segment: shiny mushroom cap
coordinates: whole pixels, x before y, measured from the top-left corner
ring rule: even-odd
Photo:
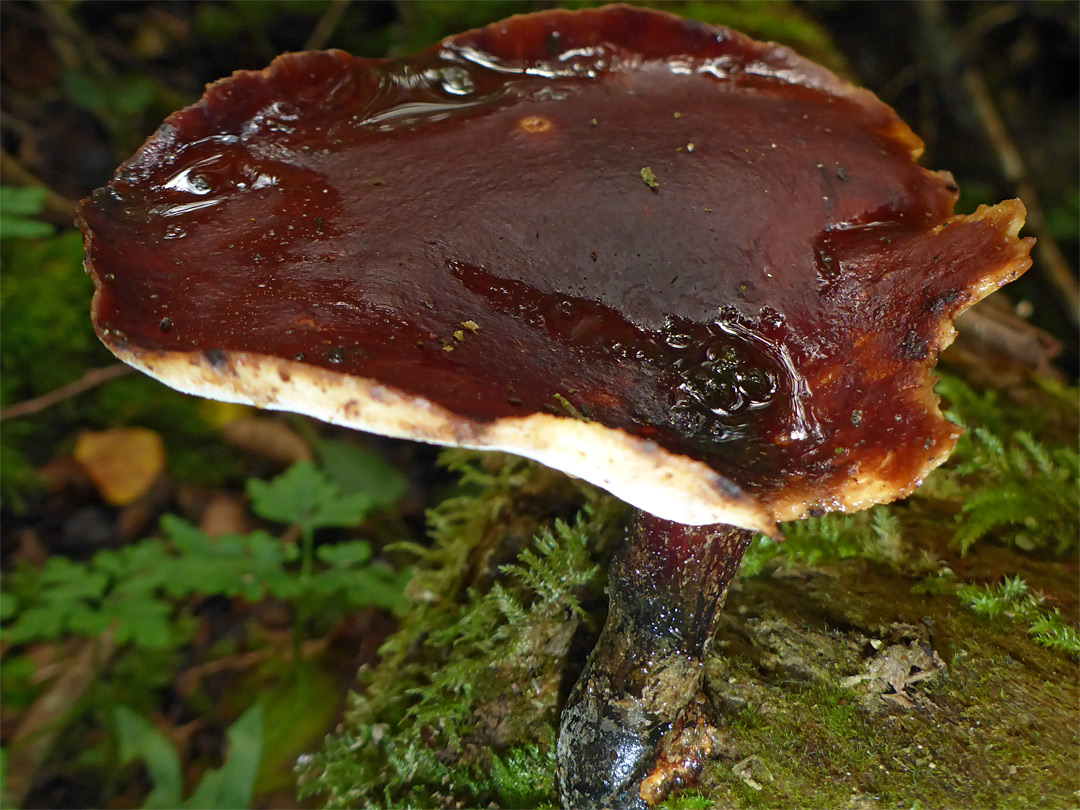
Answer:
[[[372,61],[337,51],[286,54],[261,72],[241,71],[208,87],[201,101],[175,114],[80,209],[97,334],[118,357],[175,388],[201,396],[305,413],[330,422],[395,437],[518,453],[593,482],[647,512],[685,524],[723,523],[775,533],[775,522],[826,510],[855,510],[904,496],[949,455],[959,431],[939,413],[931,372],[960,312],[1028,268],[1031,240],[1017,238],[1026,211],[1018,200],[954,217],[957,190],[949,175],[917,166],[923,144],[886,104],[786,48],[653,10],[614,6],[520,16],[453,37],[410,57]]]

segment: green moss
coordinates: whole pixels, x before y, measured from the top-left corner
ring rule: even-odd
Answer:
[[[902,543],[903,525],[899,517],[887,507],[879,506],[856,514],[834,514],[787,523],[782,526],[785,536],[784,542],[778,542],[764,536],[758,536],[747,551],[738,575],[750,578],[763,572],[771,561],[781,558],[789,568],[794,565],[812,566],[824,560],[840,560],[854,557],[900,565],[906,559]]]
[[[723,757],[707,766],[699,790],[718,806],[743,807],[912,807],[1013,807],[1064,806],[1080,785],[1075,769],[1080,739],[1072,716],[1060,707],[1075,706],[1079,695],[1074,670],[1067,660],[969,612],[956,610],[954,598],[904,595],[891,571],[852,560],[825,564],[793,593],[784,580],[765,577],[745,581],[731,598],[718,654],[708,661],[707,689],[722,712],[720,727],[727,740]],[[848,677],[870,669],[899,637],[910,648],[940,650],[946,667],[906,686],[903,699],[882,682],[872,689]],[[737,763],[756,756],[753,772],[759,791],[737,775]],[[878,624],[890,620],[912,621],[912,625]]]
[[[352,697],[345,727],[301,766],[303,793],[320,793],[329,806],[436,806],[451,801],[473,806],[495,801],[507,806],[541,806],[552,802],[553,747],[564,661],[583,613],[581,599],[594,597],[602,576],[592,554],[609,540],[622,507],[593,490],[521,459],[451,450],[443,457],[461,477],[461,487],[429,515],[433,545],[429,548],[409,547],[417,558],[417,572],[407,590],[413,603],[398,632],[382,647],[379,667],[361,674],[361,691]]]
[[[496,755],[492,757],[491,779],[500,806],[517,808],[550,806],[555,793],[554,777],[556,764],[553,745],[542,748],[536,744],[512,749],[503,757]]]
[[[1080,638],[1075,627],[1066,623],[1058,609],[1044,609],[1046,598],[1030,589],[1025,581],[1017,575],[995,586],[963,585],[956,589],[957,597],[976,613],[988,619],[1018,621],[1027,625],[1029,635],[1037,644],[1076,658],[1080,658]]]
[[[1080,456],[1076,445],[1077,393],[1048,382],[1028,393],[1034,400],[1021,406],[1004,400],[994,392],[977,392],[958,379],[947,377],[937,386],[949,405],[947,416],[967,428],[947,466],[932,477],[921,494],[951,502],[958,511],[953,541],[963,554],[985,537],[1026,550],[1049,549],[1062,556],[1076,552],[1079,543],[1080,505],[1076,496],[1080,479]]]
[[[77,230],[68,230],[50,238],[5,240],[0,246],[4,272],[0,278],[0,298],[4,306],[4,317],[0,323],[0,368],[3,382],[0,386],[5,407],[20,399],[43,394],[78,378],[90,367],[107,364],[112,358],[96,339],[87,313],[93,285],[82,268],[82,236]]]
[[[715,807],[713,800],[697,791],[690,791],[676,794],[670,797],[659,805],[664,810],[710,810]]]

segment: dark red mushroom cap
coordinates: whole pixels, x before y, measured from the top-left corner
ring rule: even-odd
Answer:
[[[950,453],[958,431],[939,414],[930,374],[958,313],[1028,268],[1031,240],[1016,238],[1026,212],[1017,200],[953,217],[956,189],[949,175],[919,168],[920,141],[885,104],[785,48],[649,9],[610,7],[513,17],[403,59],[367,60],[337,51],[285,54],[262,72],[239,72],[210,86],[200,102],[172,116],[81,210],[97,333],[116,355],[174,387],[199,395],[289,410],[392,436],[515,452],[575,474],[662,518],[690,524],[727,523],[765,531],[814,510],[857,509],[906,495]]]

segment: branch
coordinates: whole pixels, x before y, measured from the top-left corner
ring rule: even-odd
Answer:
[[[0,175],[3,179],[4,184],[14,184],[43,189],[45,193],[43,202],[47,213],[59,219],[66,220],[69,224],[73,219],[77,202],[61,195],[49,188],[46,184],[30,171],[15,157],[5,150],[0,150]]]
[[[1003,174],[1013,185],[1028,210],[1027,223],[1037,237],[1036,247],[1046,279],[1065,300],[1072,322],[1080,324],[1080,289],[1064,256],[1046,226],[1044,214],[1034,185],[1021,154],[1010,136],[981,74],[972,67],[964,71],[964,83],[998,158]]]
[[[0,421],[25,416],[39,412],[106,382],[132,372],[133,368],[122,363],[118,363],[107,367],[91,370],[78,380],[38,397],[18,403],[0,412]]]
[[[304,45],[304,50],[320,50],[325,48],[330,38],[337,27],[347,7],[348,0],[331,0],[321,15]]]

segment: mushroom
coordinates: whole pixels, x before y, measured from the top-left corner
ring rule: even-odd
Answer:
[[[650,9],[615,7],[524,15],[459,35],[405,59],[367,60],[336,51],[284,54],[262,72],[242,71],[211,85],[198,103],[173,115],[80,209],[97,334],[119,358],[185,393],[291,411],[388,436],[518,453],[592,482],[639,509],[611,567],[609,620],[563,715],[558,746],[560,795],[568,806],[642,807],[656,800],[657,775],[648,773],[659,745],[693,726],[688,709],[730,580],[754,531],[778,537],[777,522],[833,510],[856,510],[905,496],[950,453],[959,431],[939,413],[931,372],[960,312],[1027,269],[1032,240],[1017,238],[1026,211],[1016,199],[957,217],[952,176],[917,166],[923,144],[886,104],[785,48]]]

